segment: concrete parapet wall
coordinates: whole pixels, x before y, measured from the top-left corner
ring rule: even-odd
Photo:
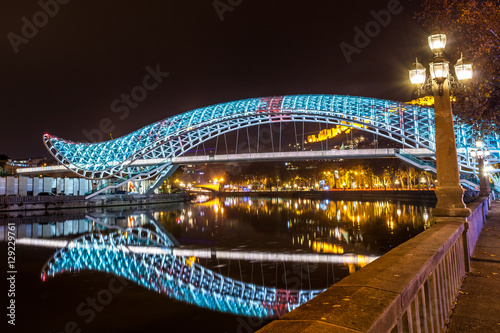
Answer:
[[[478,238],[483,226],[486,221],[486,216],[490,208],[492,201],[492,196],[488,197],[484,197],[477,200],[468,205],[468,208],[471,209],[472,213],[467,219],[468,223],[468,227],[467,234],[469,258],[472,257],[473,252],[475,248]]]
[[[469,220],[469,229],[465,220],[455,219],[446,219],[399,246],[365,267],[345,278],[312,300],[261,329],[260,333],[281,332],[439,332],[443,330],[450,314],[467,268],[469,258],[475,244],[490,202],[490,198],[482,198],[469,207],[474,211]]]

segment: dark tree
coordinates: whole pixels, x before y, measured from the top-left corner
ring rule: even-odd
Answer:
[[[0,154],[0,169],[1,169],[0,171],[4,171],[2,170],[6,168],[5,167],[7,160],[9,160],[9,157],[8,156],[4,154]]]
[[[457,98],[453,105],[453,112],[461,120],[473,126],[475,130],[486,132],[497,131],[500,125],[500,93],[499,89],[500,65],[500,0],[423,0],[422,10],[415,15],[430,32],[435,29],[440,29],[449,36],[450,43],[447,49],[451,59],[455,60],[461,57],[459,51],[463,52],[464,57],[472,61],[474,65],[474,77],[467,92],[455,94]],[[450,61],[450,66],[455,64]]]

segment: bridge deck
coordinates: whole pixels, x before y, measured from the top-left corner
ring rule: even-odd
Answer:
[[[387,149],[368,149],[346,150],[305,151],[279,152],[252,153],[213,155],[187,156],[159,159],[142,159],[132,162],[131,166],[149,166],[170,163],[178,165],[183,164],[212,163],[242,162],[257,161],[284,160],[310,160],[333,159],[353,159],[376,158],[386,158],[397,157],[397,149],[389,148]],[[55,166],[26,168],[17,169],[18,174],[25,175],[34,175],[42,173],[55,173],[69,171],[64,165]],[[429,157],[434,156],[434,152],[428,149],[404,149],[408,153],[418,157]]]

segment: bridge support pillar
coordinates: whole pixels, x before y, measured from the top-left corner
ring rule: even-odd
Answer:
[[[458,217],[468,217],[471,212],[465,205],[463,201],[463,195],[464,191],[460,184],[457,153],[453,119],[450,95],[450,84],[448,78],[440,85],[433,79],[433,89],[435,105],[435,127],[437,174],[437,179],[436,194],[438,201],[436,207],[433,211],[433,215],[437,217],[443,216]]]

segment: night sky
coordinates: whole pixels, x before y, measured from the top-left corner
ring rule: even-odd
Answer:
[[[177,1],[152,1],[60,0],[58,11],[53,17],[39,13],[43,9],[36,0],[3,0],[0,5],[1,54],[1,83],[0,152],[14,158],[49,156],[42,142],[42,134],[48,133],[73,141],[92,141],[83,133],[99,127],[101,120],[108,117],[115,138],[171,115],[214,104],[247,98],[289,94],[344,94],[407,101],[413,98],[406,71],[416,57],[427,57],[425,41],[427,33],[412,17],[420,5],[419,1],[402,0],[386,26],[372,32],[369,43],[351,56],[351,63],[347,62],[339,44],[343,42],[354,46],[355,26],[365,30],[365,25],[374,19],[371,13],[397,4],[396,0],[369,1],[221,0],[219,14],[213,0]],[[158,67],[161,73],[158,85],[152,77],[146,83],[150,88],[143,100],[128,108],[130,113],[112,111],[126,105],[121,99],[122,94],[129,95],[136,86],[144,86],[144,78]],[[37,32],[29,29],[34,14],[39,26]],[[56,0],[41,0],[53,4]],[[56,11],[52,4],[48,10]]]

